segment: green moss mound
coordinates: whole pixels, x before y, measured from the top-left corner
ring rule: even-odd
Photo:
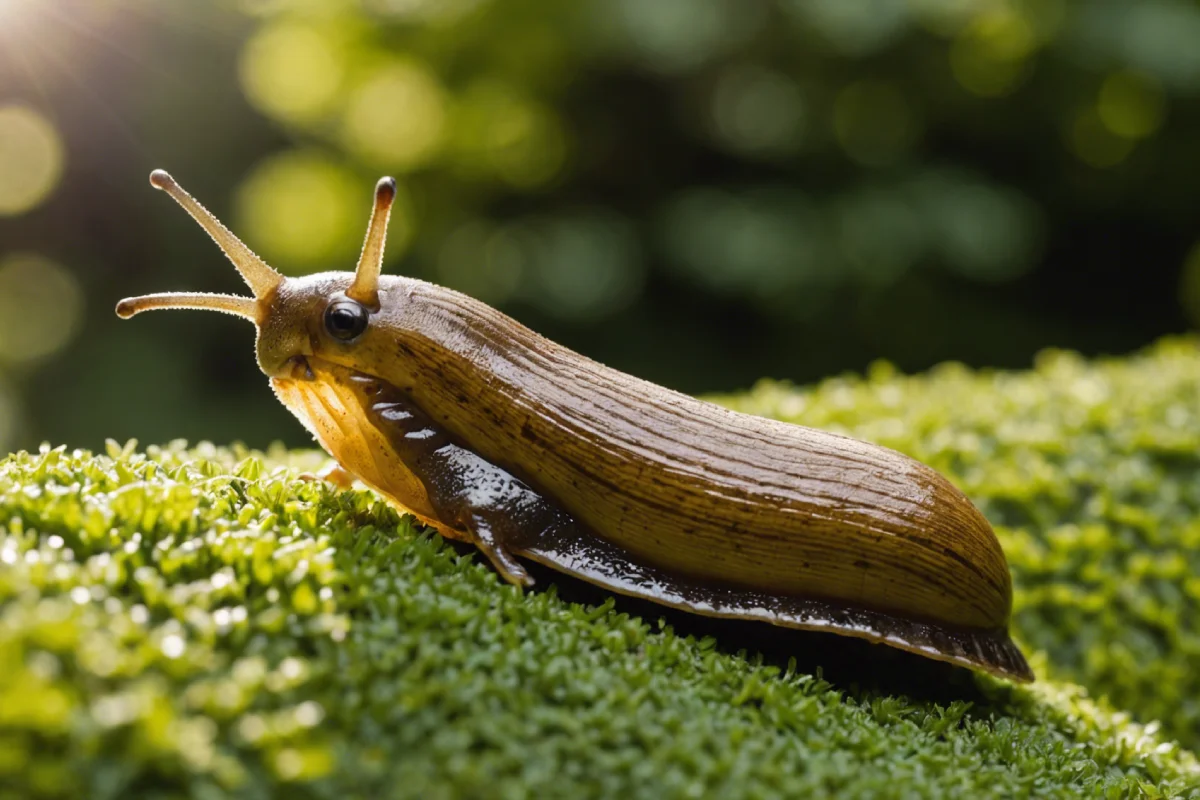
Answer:
[[[176,445],[139,452],[111,445],[106,456],[49,449],[0,461],[0,798],[81,797],[538,797],[1017,796],[1064,797],[1200,796],[1200,766],[1192,753],[1065,682],[1017,687],[950,668],[897,685],[890,675],[943,667],[867,645],[857,671],[827,654],[830,637],[794,634],[800,662],[737,652],[727,639],[677,633],[651,612],[644,620],[613,606],[566,602],[554,588],[521,595],[475,558],[413,528],[367,492],[341,492],[295,479],[318,456]],[[948,367],[914,380],[876,371],[867,380],[836,380],[808,392],[763,384],[738,404],[811,424],[839,426],[914,453],[952,474],[1002,527],[1019,587],[1018,633],[1050,656],[1034,660],[1038,671],[1074,677],[1185,733],[1195,717],[1153,712],[1194,696],[1195,590],[1185,511],[1200,493],[1194,470],[1199,357],[1193,344],[1175,342],[1128,361],[1088,364],[1058,354],[1027,374],[974,374]]]
[[[1200,745],[1200,343],[1189,338],[1167,340],[1132,358],[1086,361],[1069,352],[1046,352],[1030,372],[971,371],[950,363],[919,377],[903,377],[880,364],[865,378],[833,379],[807,391],[765,381],[748,394],[724,401],[742,410],[839,431],[901,450],[946,473],[979,505],[994,525],[1007,554],[1015,585],[1015,633],[1023,644],[1046,653],[1049,674],[1081,683],[1145,720],[1161,720],[1166,732],[1194,748]]]

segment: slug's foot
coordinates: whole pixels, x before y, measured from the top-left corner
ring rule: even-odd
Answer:
[[[485,554],[499,574],[509,583],[521,587],[531,587],[535,582],[521,564],[497,541],[491,525],[484,519],[477,515],[472,520],[470,525],[475,544],[481,552]]]
[[[330,483],[340,489],[345,490],[351,488],[355,480],[355,476],[347,471],[338,464],[335,463],[315,474],[307,472],[299,474],[298,478],[303,481],[321,481]]]

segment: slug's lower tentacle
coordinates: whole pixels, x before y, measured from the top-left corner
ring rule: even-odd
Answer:
[[[482,514],[473,514],[468,526],[473,534],[475,544],[487,557],[499,574],[510,584],[528,588],[536,582],[498,540],[493,526]]]

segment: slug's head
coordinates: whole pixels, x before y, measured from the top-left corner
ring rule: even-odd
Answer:
[[[351,353],[357,350],[366,356],[374,348],[370,320],[382,308],[379,280],[388,220],[396,191],[394,179],[382,178],[376,186],[373,208],[363,250],[355,272],[324,273],[300,278],[287,278],[266,264],[164,171],[158,169],[150,175],[150,183],[176,200],[209,234],[231,260],[255,296],[251,297],[204,293],[160,293],[124,299],[117,304],[116,313],[126,319],[146,310],[183,308],[212,310],[232,314],[253,322],[257,328],[256,350],[259,366],[270,378],[299,379],[313,376],[308,359],[328,355],[341,362],[354,361]]]

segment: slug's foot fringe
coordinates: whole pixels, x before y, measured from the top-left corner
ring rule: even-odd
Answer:
[[[987,630],[951,629],[934,624],[891,618],[891,629],[883,639],[886,643],[936,659],[986,671],[997,676],[1021,682],[1029,682],[1035,679],[1034,673],[1006,630],[1000,629]]]
[[[1003,629],[957,628],[929,621],[912,619],[873,609],[851,607],[817,598],[773,595],[741,588],[699,582],[636,562],[626,550],[596,537],[546,536],[537,546],[519,550],[519,554],[624,595],[638,597],[705,616],[756,620],[790,628],[830,632],[875,642],[1018,682],[1031,682],[1035,677],[1024,656]]]

